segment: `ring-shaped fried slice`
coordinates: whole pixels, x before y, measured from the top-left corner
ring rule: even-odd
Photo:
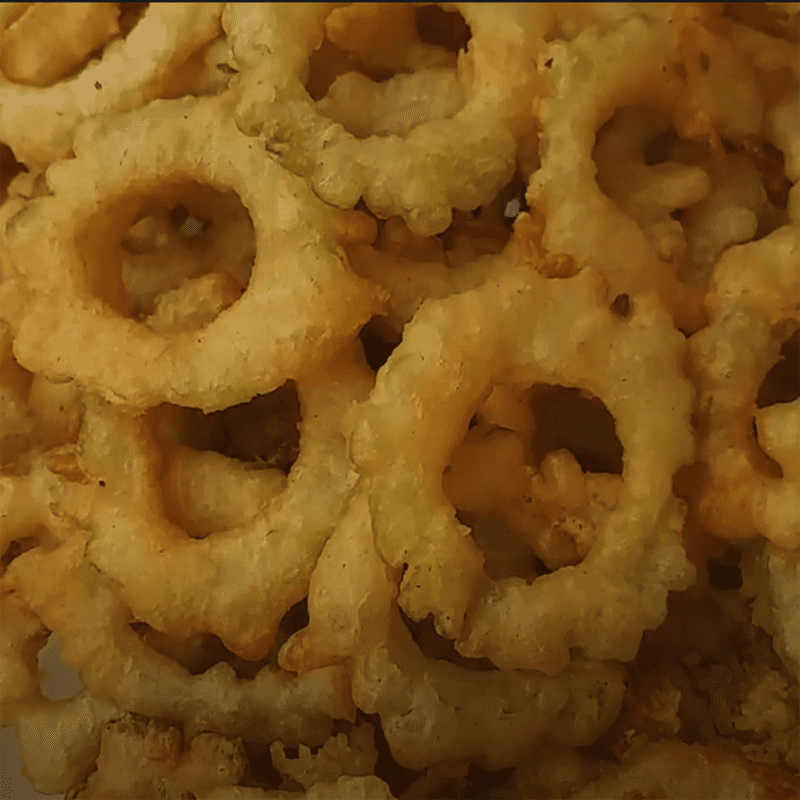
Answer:
[[[223,735],[268,743],[278,738],[290,746],[302,742],[321,745],[330,734],[332,719],[355,719],[347,671],[339,666],[295,676],[266,665],[251,679],[238,678],[232,666],[222,661],[197,675],[146,645],[129,625],[134,616],[116,593],[115,585],[83,558],[88,539],[77,530],[75,537],[54,550],[34,549],[21,555],[11,563],[4,577],[4,591],[12,591],[61,641],[63,661],[79,669],[83,683],[92,695],[111,701],[122,710],[183,722],[187,737],[209,729]]]
[[[444,231],[452,221],[452,209],[471,210],[491,199],[514,173],[515,138],[528,118],[536,77],[535,58],[552,20],[547,4],[447,4],[461,13],[472,34],[467,50],[458,55],[457,76],[466,93],[466,104],[450,118],[422,122],[404,135],[372,135],[360,139],[323,114],[303,85],[309,71],[309,56],[323,42],[325,18],[331,13],[332,4],[262,5],[231,3],[222,18],[236,58],[243,67],[242,96],[237,109],[237,121],[243,131],[258,138],[289,168],[309,178],[318,196],[342,209],[354,206],[362,195],[369,209],[380,217],[402,216],[414,232],[430,236]],[[380,15],[400,4],[373,4]],[[377,30],[381,24],[379,19],[371,22]]]
[[[797,328],[800,311],[800,236],[796,230],[800,216],[800,137],[798,133],[800,106],[795,92],[790,92],[767,113],[767,139],[784,152],[787,178],[795,183],[789,191],[787,207],[791,222],[760,240],[729,249],[717,263],[706,303],[711,324],[690,339],[691,365],[699,391],[700,417],[699,460],[708,470],[708,478],[698,496],[696,510],[702,523],[713,533],[724,538],[739,539],[759,534],[784,550],[797,550],[800,531],[800,516],[796,503],[800,481],[800,460],[797,449],[800,421],[800,399],[756,409],[756,401],[762,379],[778,358],[781,342]],[[760,447],[781,467],[781,478],[755,466],[759,461],[753,434],[754,422]]]
[[[283,667],[302,671],[353,659],[353,694],[358,706],[368,713],[378,713],[394,757],[405,768],[422,769],[438,762],[469,759],[488,769],[500,769],[520,762],[543,741],[571,746],[591,744],[618,714],[624,690],[621,667],[613,662],[578,661],[556,678],[534,671],[512,670],[476,671],[424,655],[401,620],[396,603],[398,571],[385,564],[375,547],[366,485],[355,491],[345,515],[325,548],[312,577],[309,595],[309,626],[291,637],[278,657]],[[345,585],[345,591],[330,591],[333,583]]]
[[[275,163],[255,142],[238,131],[231,120],[230,97],[155,102],[143,110],[95,118],[83,124],[75,135],[75,159],[54,164],[47,173],[54,195],[34,201],[8,223],[9,256],[30,292],[14,342],[16,358],[27,368],[59,380],[74,378],[87,389],[129,408],[144,409],[165,401],[212,411],[245,402],[321,365],[354,335],[376,309],[378,290],[350,272],[336,237],[345,237],[343,215],[320,202],[302,181]],[[89,265],[76,240],[92,225],[109,224],[108,237],[122,236],[136,219],[137,203],[129,197],[177,181],[193,180],[237,193],[252,217],[258,253],[244,295],[201,330],[160,334],[112,309],[111,300],[124,311],[124,286],[106,263]]]
[[[339,518],[345,498],[358,478],[348,458],[347,445],[356,403],[367,398],[373,377],[355,344],[335,358],[328,370],[297,384],[302,413],[299,455],[291,470],[285,489],[272,499],[265,491],[261,509],[251,520],[229,530],[219,530],[199,540],[168,520],[159,484],[162,460],[145,419],[121,415],[113,407],[96,405],[88,411],[81,439],[81,452],[94,478],[104,484],[88,522],[93,534],[86,557],[120,586],[120,596],[139,618],[161,631],[178,633],[207,632],[216,634],[230,650],[246,659],[261,659],[269,652],[283,614],[306,595],[309,576],[323,546]]]
[[[99,60],[93,60],[75,76],[45,87],[31,86],[11,81],[0,72],[0,140],[10,145],[18,160],[26,164],[44,166],[69,154],[75,129],[84,118],[117,109],[121,110],[142,106],[158,95],[160,87],[174,70],[197,49],[218,35],[223,4],[152,3],[126,38],[110,42]],[[0,15],[0,26],[6,27],[27,4],[4,3]],[[41,35],[41,24],[27,33]],[[46,14],[51,4],[41,4]],[[54,42],[51,47],[64,47]],[[64,34],[55,26],[54,32]]]
[[[709,471],[696,502],[698,518],[713,534],[733,540],[761,534],[783,550],[796,550],[800,541],[800,507],[797,502],[800,485],[800,457],[797,446],[800,435],[800,399],[756,409],[758,389],[770,367],[777,361],[782,342],[797,327],[800,304],[800,240],[795,223],[781,228],[764,239],[728,249],[718,261],[707,305],[712,323],[690,339],[691,364],[699,390],[700,431],[698,459]],[[759,468],[753,429],[754,419],[761,448],[781,466],[781,477]]]
[[[550,280],[509,267],[506,275],[477,289],[439,301],[427,301],[404,331],[403,339],[379,374],[376,385],[354,429],[353,454],[362,475],[370,482],[370,500],[379,552],[394,568],[406,567],[398,602],[414,621],[433,613],[439,635],[458,639],[456,648],[463,656],[488,657],[499,667],[536,669],[555,674],[570,663],[570,648],[583,648],[590,657],[633,659],[644,629],[656,627],[664,617],[668,590],[686,587],[693,577],[679,538],[685,511],[671,493],[673,473],[692,456],[690,424],[692,390],[680,367],[685,342],[653,295],[634,299],[626,319],[613,313],[602,277],[588,269],[571,279]],[[617,436],[624,449],[620,502],[598,528],[594,545],[583,561],[527,583],[521,577],[489,582],[482,569],[483,557],[443,493],[442,474],[471,417],[497,383],[525,389],[538,382],[578,387],[601,399],[615,420]]]
[[[688,18],[692,12],[687,4],[674,4],[675,19],[668,24],[638,16],[606,31],[589,28],[570,43],[554,41],[542,55],[543,69],[551,74],[552,92],[539,103],[541,168],[531,177],[527,195],[529,205],[546,215],[544,245],[549,252],[569,254],[581,266],[592,266],[607,278],[614,294],[657,291],[681,327],[696,331],[702,324],[702,293],[679,281],[675,265],[662,258],[667,243],[655,246],[639,223],[602,192],[595,178],[598,169],[592,157],[598,129],[611,119],[616,109],[631,106],[653,108],[670,115],[680,136],[719,144],[719,136],[736,140],[761,134],[764,111],[760,87],[745,55]],[[623,184],[629,192],[636,179],[642,203],[664,203],[666,213],[698,201],[708,190],[708,179],[699,168],[671,162],[649,167],[641,160]],[[711,69],[704,73],[697,60],[711,53]],[[670,226],[681,227],[666,217],[666,234]]]

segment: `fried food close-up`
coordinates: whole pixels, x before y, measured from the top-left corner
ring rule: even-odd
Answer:
[[[797,798],[800,791],[800,3],[0,3],[0,707],[4,797],[112,800],[567,798],[707,800]]]

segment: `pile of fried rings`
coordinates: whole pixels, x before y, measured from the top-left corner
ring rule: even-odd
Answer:
[[[800,207],[799,4],[486,4],[2,3],[0,7],[0,308],[1,720],[15,729],[25,778],[39,791],[76,798],[667,798],[794,797],[799,789],[798,676],[800,665],[800,403],[799,395]],[[78,695],[53,700],[42,685],[39,653],[54,643],[82,681]]]

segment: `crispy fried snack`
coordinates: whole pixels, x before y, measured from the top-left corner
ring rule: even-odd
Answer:
[[[247,760],[241,740],[231,740],[211,732],[200,733],[184,744],[179,728],[152,721],[148,722],[128,713],[104,726],[96,768],[83,784],[69,794],[78,800],[89,800],[112,797],[179,797],[185,792],[197,797],[215,789],[237,784],[246,774]]]
[[[454,212],[454,222],[442,236],[426,237],[414,233],[400,217],[392,217],[383,223],[374,243],[355,243],[347,249],[349,260],[355,272],[385,288],[390,292],[385,314],[397,332],[411,319],[426,299],[444,297],[478,287],[502,267],[503,262],[491,257],[508,248],[508,259],[519,259],[519,249],[529,244],[516,229],[513,234],[503,213],[511,205],[519,209],[520,196],[525,192],[521,178],[515,178],[493,201],[473,213]]]
[[[242,479],[242,463],[227,459],[240,476],[238,487],[224,506],[200,487],[175,485],[175,465],[170,457],[166,487],[195,535],[207,535],[197,539],[168,520],[159,483],[162,473],[161,456],[145,419],[126,416],[109,406],[95,404],[88,412],[79,447],[93,481],[103,483],[87,524],[93,534],[87,550],[88,560],[120,585],[120,595],[138,618],[162,631],[180,633],[210,632],[218,635],[230,650],[251,661],[263,658],[271,648],[280,620],[290,607],[305,596],[311,571],[357,477],[347,458],[347,444],[355,405],[366,397],[373,380],[362,356],[351,348],[337,356],[329,368],[297,386],[302,412],[299,455],[288,477],[274,467],[261,470],[259,503],[250,519],[243,518],[243,503],[253,502]],[[266,493],[265,482],[274,483],[282,491]],[[218,454],[195,452],[197,458],[208,458]],[[227,521],[240,524],[227,529]]]
[[[763,542],[749,543],[743,554],[743,583],[742,591],[746,596],[755,598],[751,608],[753,622],[773,636],[774,648],[789,669],[797,676],[800,672],[800,555],[797,551],[785,552],[771,543]]]
[[[354,728],[349,736],[341,732],[330,738],[313,754],[308,746],[301,745],[296,758],[288,757],[283,744],[274,741],[270,747],[273,766],[281,772],[300,784],[307,790],[319,783],[332,783],[344,775],[355,776],[373,775],[378,754],[375,746],[373,725],[366,722]]]
[[[475,671],[444,660],[425,656],[402,621],[396,603],[398,571],[386,566],[376,551],[366,487],[362,486],[353,496],[346,514],[325,548],[312,577],[309,595],[310,626],[293,637],[282,648],[279,660],[284,667],[301,671],[353,658],[353,696],[359,707],[368,713],[378,713],[394,758],[403,766],[415,769],[467,758],[489,769],[500,769],[521,761],[544,741],[575,745],[590,743],[617,715],[623,690],[622,673],[615,662],[576,662],[555,678],[533,671],[505,670]],[[329,588],[333,580],[345,582],[347,593],[332,593]]]
[[[370,501],[379,551],[394,568],[407,568],[400,588],[400,606],[415,621],[433,613],[439,634],[458,639],[458,652],[472,657],[487,656],[501,667],[537,669],[556,674],[570,662],[569,648],[582,647],[591,657],[632,659],[643,630],[661,622],[668,589],[686,587],[693,577],[678,539],[684,512],[671,494],[671,474],[692,454],[689,421],[692,389],[679,371],[683,343],[653,298],[637,298],[625,318],[613,313],[602,278],[586,270],[571,280],[550,281],[527,272],[507,275],[477,290],[423,305],[385,367],[355,429],[353,453],[362,475],[370,481]],[[569,566],[527,584],[517,577],[491,583],[483,572],[481,551],[458,521],[442,490],[442,473],[471,416],[498,383],[525,388],[538,381],[582,387],[603,400],[616,421],[617,435],[625,450],[622,478],[626,487],[616,507],[603,520],[590,553],[578,566]],[[628,349],[634,341],[638,355],[634,358]],[[640,409],[648,408],[645,422]]]
[[[218,34],[222,4],[163,3],[150,5],[138,20],[132,17],[133,29],[122,32],[120,12],[112,3],[66,3],[46,4],[4,3],[0,16],[2,55],[0,62],[0,141],[9,144],[19,160],[26,164],[44,166],[69,154],[75,129],[84,118],[114,110],[141,107],[159,95],[160,88],[179,65]],[[99,60],[93,57],[98,47],[105,47]]]
[[[16,739],[22,775],[36,790],[75,799],[336,798],[787,798],[797,796],[800,761],[800,450],[797,328],[800,322],[800,3],[326,3],[292,4],[0,3],[0,721]]]
[[[83,558],[88,539],[77,533],[72,539],[54,550],[35,549],[22,554],[10,564],[3,579],[3,592],[12,592],[61,638],[63,660],[79,669],[84,683],[91,694],[112,701],[118,708],[147,716],[163,717],[184,722],[184,734],[191,735],[210,729],[229,737],[241,736],[251,741],[272,742],[275,738],[291,744],[302,742],[321,744],[330,734],[332,718],[353,719],[355,711],[350,694],[347,671],[340,667],[318,670],[295,677],[266,664],[253,679],[238,678],[230,664],[220,662],[196,676],[177,662],[148,646],[129,625],[135,618],[120,599],[112,582]],[[43,573],[51,577],[45,584],[39,578]]]
[[[614,797],[655,797],[669,799],[698,798],[704,800],[722,800],[733,796],[759,798],[787,798],[796,797],[798,789],[797,777],[784,770],[766,765],[758,765],[730,754],[723,748],[697,747],[674,741],[665,741],[650,745],[606,776],[568,797],[584,800]]]
[[[795,225],[787,225],[762,240],[728,249],[715,267],[713,288],[707,302],[711,324],[690,339],[692,365],[699,388],[700,420],[699,456],[709,473],[698,499],[697,514],[702,523],[716,535],[732,539],[763,535],[785,550],[796,550],[800,539],[800,510],[796,502],[800,483],[800,457],[797,450],[800,414],[800,400],[756,408],[756,402],[760,384],[779,354],[783,340],[797,329],[800,287],[800,236]],[[769,468],[759,446],[780,465],[778,474]]]
[[[107,723],[120,715],[120,711],[112,704],[85,691],[70,699],[58,701],[41,701],[30,705],[13,720],[21,756],[23,773],[37,790],[47,794],[68,792],[92,770],[98,754],[102,732]],[[49,735],[43,736],[42,731],[47,731]]]
[[[694,19],[710,12],[687,4],[675,4],[668,22],[639,15],[607,29],[590,26],[572,42],[554,41],[540,56],[543,69],[551,75],[552,91],[541,102],[538,113],[542,121],[541,168],[532,176],[527,195],[529,204],[542,212],[546,219],[544,243],[548,252],[569,254],[580,266],[591,265],[607,277],[614,294],[656,290],[681,328],[694,331],[703,325],[701,302],[703,294],[693,282],[682,280],[680,259],[686,246],[681,224],[674,218],[675,213],[702,200],[711,190],[707,171],[677,154],[657,163],[645,156],[645,146],[672,127],[684,138],[719,144],[720,137],[736,141],[761,135],[765,105],[755,72],[745,55]],[[627,115],[602,137],[597,132],[619,110]],[[613,167],[603,175],[604,162],[612,152]],[[663,113],[647,114],[642,108]]]
[[[34,450],[46,450],[76,441],[82,416],[83,408],[78,387],[71,383],[61,384],[53,383],[42,375],[33,375],[19,366],[13,355],[13,339],[8,323],[0,320],[0,412],[3,422],[0,438],[0,459],[5,467]],[[5,526],[0,531],[0,537],[7,537]],[[11,521],[2,516],[6,523]]]
[[[222,21],[243,71],[242,96],[236,112],[239,128],[263,142],[288,168],[308,178],[321,198],[341,208],[353,207],[362,195],[369,209],[379,217],[401,216],[414,232],[430,236],[449,227],[453,208],[469,211],[492,198],[514,173],[514,135],[522,131],[536,81],[535,57],[552,20],[547,4],[513,5],[453,4],[468,26],[469,44],[458,56],[419,40],[412,6],[365,4],[332,11],[332,5],[260,6],[229,3]],[[371,55],[364,70],[378,80],[345,69],[317,104],[307,88],[310,58],[326,36],[340,51],[351,52],[351,70],[366,51]],[[412,74],[398,74],[381,84],[379,76],[401,70]],[[287,36],[288,30],[304,32],[294,39]]]
[[[76,159],[55,164],[47,173],[53,195],[31,203],[8,223],[9,254],[31,294],[14,341],[15,356],[26,367],[60,380],[74,378],[86,388],[130,408],[146,408],[168,400],[210,411],[245,401],[325,362],[352,336],[376,308],[378,293],[349,271],[337,241],[343,223],[315,198],[305,184],[281,168],[224,118],[231,114],[230,98],[157,102],[140,111],[87,121],[75,135]],[[257,255],[249,285],[240,299],[202,329],[160,334],[128,317],[128,300],[120,275],[112,266],[119,263],[118,244],[126,231],[155,202],[166,202],[187,179],[235,191],[248,209],[256,231]],[[261,187],[269,180],[272,192],[266,197]],[[108,348],[115,354],[111,360],[102,357]],[[270,320],[266,334],[262,321]]]

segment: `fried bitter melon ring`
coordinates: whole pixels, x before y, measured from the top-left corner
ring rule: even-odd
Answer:
[[[463,16],[472,33],[467,50],[445,63],[436,60],[435,46],[411,43],[407,52],[395,54],[392,47],[407,34],[414,36],[414,11],[399,4],[353,4],[351,16],[365,15],[365,36],[391,30],[390,40],[371,55],[375,58],[397,56],[383,65],[391,71],[429,70],[419,88],[398,89],[398,119],[444,68],[456,66],[458,83],[467,101],[453,116],[427,120],[406,132],[356,136],[323,114],[324,105],[315,103],[303,84],[309,73],[309,57],[322,43],[332,4],[259,5],[231,3],[222,19],[242,70],[242,98],[237,110],[237,122],[246,133],[259,137],[292,170],[309,177],[318,196],[339,207],[353,207],[362,195],[369,209],[382,218],[401,215],[415,232],[431,236],[449,227],[453,208],[471,210],[492,198],[514,173],[515,141],[528,114],[536,77],[535,56],[551,23],[551,12],[544,4],[503,4],[490,7],[479,4],[452,4]],[[386,83],[372,84],[376,93],[389,84],[414,77],[400,74]],[[334,13],[350,14],[349,8]]]
[[[379,291],[350,272],[338,241],[353,229],[342,222],[349,212],[333,211],[318,200],[304,182],[279,166],[252,140],[239,132],[231,120],[230,98],[221,98],[157,101],[140,111],[102,116],[83,123],[75,136],[76,159],[54,163],[46,174],[54,195],[33,201],[8,223],[8,256],[20,273],[20,279],[31,291],[14,342],[15,356],[25,368],[59,380],[73,378],[88,389],[129,408],[142,409],[167,401],[211,411],[244,402],[322,364],[349,340],[375,309]],[[172,184],[193,181],[236,192],[252,217],[258,250],[250,281],[242,296],[201,330],[160,335],[126,315],[126,295],[120,276],[114,269],[115,246],[153,196],[169,196]]]
[[[603,278],[588,269],[571,279],[548,280],[528,271],[517,272],[509,265],[507,275],[449,299],[426,302],[404,331],[403,340],[380,373],[354,430],[353,454],[362,476],[369,481],[377,548],[392,567],[405,569],[398,603],[414,621],[433,613],[439,635],[455,639],[461,655],[490,658],[499,667],[536,669],[555,674],[570,662],[570,648],[582,648],[590,657],[633,659],[644,629],[657,626],[665,616],[667,591],[686,587],[693,577],[679,538],[685,511],[672,494],[672,474],[691,457],[691,386],[679,367],[685,343],[654,296],[633,299],[626,319],[613,313]],[[471,417],[497,383],[526,388],[537,382],[579,387],[603,401],[616,422],[616,434],[624,449],[621,500],[596,533],[595,543],[583,561],[527,583],[521,577],[490,582],[482,571],[483,556],[443,493],[442,474]]]

